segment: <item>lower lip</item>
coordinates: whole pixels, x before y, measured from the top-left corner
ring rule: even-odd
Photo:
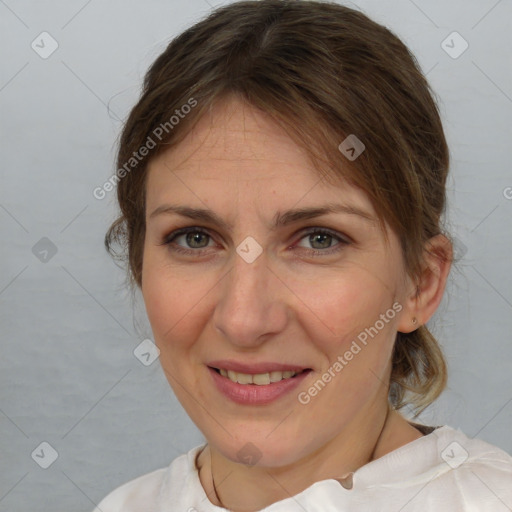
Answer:
[[[221,375],[216,371],[209,367],[208,369],[218,390],[225,396],[238,404],[255,405],[264,405],[272,402],[289,393],[299,386],[309,374],[311,370],[304,371],[294,377],[281,380],[267,385],[241,384],[233,382],[228,378]]]

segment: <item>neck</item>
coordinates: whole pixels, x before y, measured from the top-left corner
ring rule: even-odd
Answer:
[[[413,427],[396,411],[390,410],[386,401],[380,408],[374,408],[372,414],[365,410],[364,422],[354,421],[333,439],[312,454],[285,467],[264,467],[256,466],[248,467],[225,458],[216,450],[209,445],[199,456],[196,462],[199,470],[200,481],[210,501],[215,505],[224,507],[236,512],[253,512],[299,493],[317,481],[333,478],[340,480],[369,462],[382,456],[423,435]]]

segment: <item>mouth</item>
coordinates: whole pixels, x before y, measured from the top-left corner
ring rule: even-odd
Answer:
[[[282,363],[273,361],[239,361],[232,359],[220,359],[213,361],[208,361],[206,367],[212,379],[213,388],[225,398],[240,405],[257,406],[267,405],[278,400],[290,399],[293,391],[302,386],[314,369],[297,364]]]
[[[273,371],[262,373],[254,373],[256,374],[237,372],[223,368],[209,367],[210,368],[223,377],[225,377],[234,383],[246,385],[264,386],[290,379],[293,379],[304,373],[308,373],[313,370],[309,368],[295,371],[293,370],[277,371]]]

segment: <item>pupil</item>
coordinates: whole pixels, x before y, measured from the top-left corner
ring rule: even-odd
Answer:
[[[205,246],[200,244],[200,238],[206,236],[202,233],[197,232],[195,233],[189,233],[187,237],[187,243],[192,246],[195,247],[203,247]],[[198,242],[199,240],[199,245],[195,245],[197,241]]]
[[[313,241],[316,237],[317,241],[319,238],[322,239],[323,236],[323,244],[321,240],[320,240],[321,248],[324,248],[329,247],[329,241],[330,235],[321,233],[321,234],[312,235],[311,240],[310,240],[313,246],[314,242]]]

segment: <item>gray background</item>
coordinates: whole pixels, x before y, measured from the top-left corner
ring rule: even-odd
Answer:
[[[132,351],[151,334],[137,298],[133,314],[130,294],[123,285],[124,276],[103,250],[103,235],[114,215],[114,192],[100,202],[91,193],[114,172],[115,142],[123,120],[136,100],[144,71],[171,38],[219,4],[209,0],[128,2],[119,0],[28,1],[0,0],[0,46],[2,53],[0,76],[1,152],[0,227],[2,236],[0,268],[1,336],[0,381],[0,511],[88,511],[113,488],[144,473],[168,465],[173,458],[202,442],[202,436],[177,403],[157,362],[145,367]],[[361,0],[354,4],[395,31],[414,52],[438,96],[453,160],[449,189],[448,228],[456,238],[459,263],[453,271],[444,302],[430,325],[442,342],[450,367],[449,389],[421,419],[427,424],[448,424],[512,452],[512,343],[512,297],[511,236],[512,190],[511,155],[512,69],[510,56],[512,8],[510,0],[455,1]],[[448,55],[440,44],[452,31],[458,31],[470,46],[458,59]],[[46,30],[60,46],[45,60],[30,45]],[[47,470],[39,466],[51,462],[51,450],[40,443],[48,442],[59,456]],[[460,41],[453,41],[454,51],[461,50]]]

